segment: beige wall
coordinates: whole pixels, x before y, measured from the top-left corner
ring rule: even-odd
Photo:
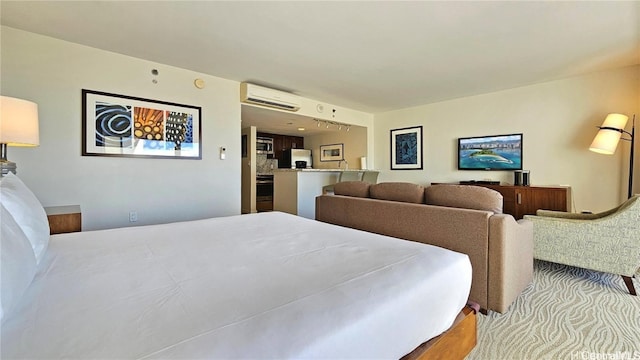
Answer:
[[[320,162],[320,145],[344,144],[344,158],[348,163],[349,169],[360,169],[360,158],[368,155],[367,128],[353,125],[348,133],[343,129],[340,131],[336,131],[319,135],[305,137],[305,149],[312,149],[313,159],[313,168],[333,169],[338,168],[338,161]],[[344,161],[340,167],[345,168]]]
[[[9,148],[9,158],[17,163],[19,175],[45,206],[76,204],[82,205],[83,229],[93,229],[166,222],[240,213],[240,120],[239,83],[198,73],[62,41],[2,26],[1,37],[1,91],[3,95],[27,99],[39,104],[40,146],[36,148]],[[81,92],[82,88],[100,91],[198,106],[202,106],[202,160],[144,159],[81,156]],[[200,91],[193,84],[195,78],[205,79],[206,87]],[[128,215],[132,209],[138,212],[138,222],[129,224]],[[152,83],[151,69],[159,69],[158,84]],[[226,160],[220,160],[219,147],[226,147]]]
[[[605,156],[588,151],[589,146],[607,113],[618,112],[630,115],[640,113],[640,65],[620,69],[448,101],[379,114],[375,114],[375,168],[383,170],[378,181],[408,181],[423,184],[464,180],[477,180],[488,179],[512,183],[512,172],[457,171],[456,155],[457,138],[462,137],[514,133],[523,133],[524,169],[530,170],[532,185],[571,185],[573,189],[575,210],[601,211],[612,207],[626,198],[629,142],[622,142],[614,156]],[[424,125],[424,170],[389,170],[389,129]],[[635,192],[640,192],[640,167],[636,159],[635,172]],[[630,120],[627,129],[632,129]]]

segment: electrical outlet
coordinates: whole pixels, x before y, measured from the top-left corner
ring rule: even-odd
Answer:
[[[135,211],[130,211],[129,214],[129,221],[132,222],[137,222],[138,218],[137,212]]]

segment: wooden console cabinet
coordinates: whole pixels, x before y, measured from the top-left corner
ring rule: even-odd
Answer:
[[[524,215],[535,215],[537,210],[541,209],[567,212],[571,210],[571,198],[570,187],[554,186],[521,186],[474,183],[466,185],[480,186],[490,188],[499,192],[503,195],[503,212],[512,215],[516,220],[522,219]]]
[[[483,186],[494,189],[503,195],[503,212],[512,215],[516,219],[522,219],[524,215],[535,215],[537,210],[541,209],[567,212],[571,210],[571,202],[570,187],[523,186],[501,185],[487,185],[481,184],[478,186]]]

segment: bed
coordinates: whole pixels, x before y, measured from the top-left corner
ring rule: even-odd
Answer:
[[[33,278],[22,292],[14,290],[6,300],[5,277],[26,272],[17,270],[8,258],[5,244],[20,236],[11,220],[23,229],[20,216],[6,209],[5,178],[2,182],[3,280],[1,347],[1,358],[270,358],[400,358],[450,328],[467,302],[471,281],[471,267],[468,256],[440,248],[331,225],[279,212],[242,215],[166,224],[64,234],[50,236],[44,250],[34,252],[36,266]]]

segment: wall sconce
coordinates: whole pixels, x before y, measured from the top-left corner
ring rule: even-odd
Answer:
[[[7,160],[7,146],[17,146],[30,147],[39,145],[38,105],[30,101],[4,96],[0,96],[0,164],[1,176],[5,176],[9,172],[17,173],[17,167],[15,163]]]
[[[609,155],[614,154],[620,139],[631,142],[631,149],[629,171],[628,198],[630,198],[633,194],[633,177],[634,155],[635,118],[634,114],[631,132],[625,131],[624,129],[628,120],[628,116],[621,114],[609,114],[606,118],[595,137],[589,149],[591,151],[598,153]],[[629,138],[622,138],[623,133],[629,135]]]

